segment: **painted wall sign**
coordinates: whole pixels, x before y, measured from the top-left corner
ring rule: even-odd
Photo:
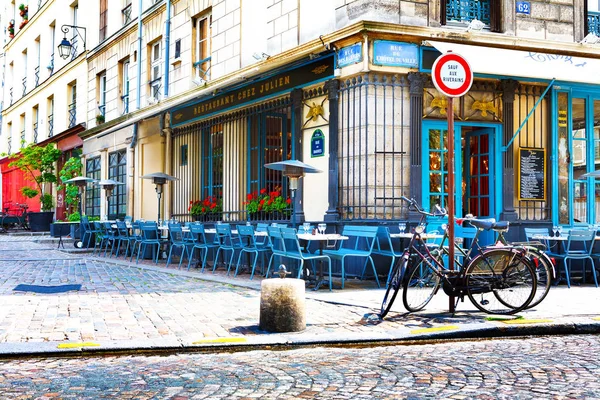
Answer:
[[[325,156],[325,137],[323,133],[320,129],[316,129],[313,133],[311,137],[311,158]]]
[[[519,13],[523,14],[530,15],[531,7],[530,3],[526,1],[517,1],[516,4],[516,12]]]
[[[211,96],[206,100],[176,108],[171,111],[171,120],[174,127],[197,120],[204,116],[254,101],[313,82],[327,79],[333,75],[334,55],[326,58],[314,61],[255,82],[219,95]]]
[[[362,42],[359,42],[352,45],[343,48],[338,52],[337,57],[337,65],[339,68],[354,64],[363,61]]]
[[[377,65],[388,66],[414,67],[418,67],[418,46],[415,44],[383,40],[375,40],[373,43],[373,63]]]
[[[545,154],[545,149],[537,148],[519,148],[519,155],[518,177],[519,185],[519,200],[535,200],[542,201],[546,200],[545,175],[546,175]]]

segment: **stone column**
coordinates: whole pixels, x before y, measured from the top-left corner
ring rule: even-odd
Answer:
[[[424,183],[421,179],[422,173],[422,158],[421,154],[422,148],[422,125],[424,86],[429,78],[427,74],[413,72],[408,73],[408,80],[410,84],[410,179],[410,189],[408,197],[413,198],[421,205],[422,203],[422,192]],[[410,210],[408,217],[410,221],[418,221],[421,215]]]
[[[500,217],[501,220],[516,221],[518,216],[514,207],[514,162],[513,151],[514,141],[512,146],[502,154],[503,181],[502,210]],[[500,81],[503,97],[503,138],[502,143],[505,147],[512,138],[515,132],[514,123],[514,102],[515,94],[520,82],[510,79]]]
[[[292,90],[290,95],[293,119],[292,123],[294,135],[292,139],[294,144],[294,153],[291,158],[298,160],[303,161],[303,149],[302,110],[303,90],[299,88]],[[305,217],[303,209],[303,179],[299,179],[298,185],[298,189],[296,190],[294,202],[295,212],[295,218],[291,223],[295,225],[304,222]]]
[[[329,109],[329,135],[328,139],[329,145],[329,182],[328,205],[324,220],[328,222],[334,222],[340,220],[340,214],[338,208],[339,180],[338,178],[339,170],[338,156],[339,126],[339,93],[340,81],[333,79],[325,83],[325,87],[328,93]]]

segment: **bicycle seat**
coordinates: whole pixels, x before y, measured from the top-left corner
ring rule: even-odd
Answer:
[[[467,221],[473,226],[479,229],[488,231],[486,230],[504,231],[508,229],[509,223],[508,221],[501,221],[497,222],[493,217],[488,219],[468,219]]]

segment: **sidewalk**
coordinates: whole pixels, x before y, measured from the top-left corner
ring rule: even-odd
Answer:
[[[164,261],[157,266],[147,260],[138,265],[124,261],[123,257],[107,259],[86,254],[65,253],[46,243],[35,243],[35,238],[0,241],[0,356],[126,351],[217,351],[235,348],[263,348],[275,346],[295,346],[431,340],[543,334],[600,333],[600,289],[593,286],[553,287],[545,301],[533,310],[521,312],[518,319],[498,320],[475,310],[468,300],[459,304],[454,315],[448,314],[448,298],[441,291],[423,312],[408,314],[403,310],[401,292],[384,322],[372,317],[378,312],[384,289],[376,289],[374,282],[349,280],[344,290],[306,290],[307,330],[295,333],[272,334],[259,330],[260,277],[250,281],[247,273],[227,278],[221,266],[217,273],[177,270],[175,264],[166,269]],[[39,285],[80,284],[82,289],[65,293],[45,294],[13,291],[18,284]]]

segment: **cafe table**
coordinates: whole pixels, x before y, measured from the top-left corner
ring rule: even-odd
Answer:
[[[302,233],[298,233],[297,236],[299,240],[314,241],[318,242],[319,248],[319,255],[323,255],[323,250],[325,247],[330,248],[334,248],[339,240],[348,240],[349,237],[338,234],[320,234]],[[324,261],[320,260],[319,276],[317,278],[314,289],[315,291],[319,289],[321,285],[329,286],[329,280],[325,279],[323,268],[323,262]]]

